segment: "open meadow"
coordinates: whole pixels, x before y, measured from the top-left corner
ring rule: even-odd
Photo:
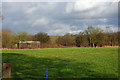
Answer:
[[[7,63],[11,63],[11,77],[14,78],[46,78],[46,69],[48,69],[48,78],[117,78],[118,76],[118,47],[100,47],[98,48],[52,48],[34,49],[20,49],[2,50],[2,61]]]

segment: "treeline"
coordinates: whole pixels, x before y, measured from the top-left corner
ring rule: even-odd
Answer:
[[[29,34],[26,32],[18,32],[14,33],[12,32],[8,29],[3,29],[2,32],[2,47],[5,48],[17,48],[17,43],[20,41],[40,41],[41,43],[41,48],[49,48],[66,47],[94,47],[111,46],[119,46],[118,39],[119,41],[120,36],[118,34],[120,33],[118,32],[111,33],[107,32],[103,32],[103,30],[102,29],[97,27],[95,28],[94,28],[91,26],[89,26],[84,32],[80,32],[80,33],[75,35],[68,33],[63,36],[50,36],[46,33],[42,32],[40,32],[34,35],[33,34]]]
[[[118,40],[118,38],[120,38],[119,34],[118,36],[119,32],[112,33],[106,32],[102,32],[104,31],[100,28],[98,27],[96,28],[92,28],[94,27],[90,26],[83,32],[78,33],[80,34],[74,35],[68,33],[63,36],[62,36],[57,39],[57,43],[64,46],[70,46],[85,47],[95,47],[110,46],[117,46],[119,45]]]

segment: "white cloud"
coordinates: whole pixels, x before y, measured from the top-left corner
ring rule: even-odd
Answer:
[[[66,12],[69,13],[73,11],[83,11],[88,10],[94,8],[98,6],[100,6],[101,2],[87,1],[83,1],[85,2],[81,1],[77,0],[79,1],[74,2],[74,4],[72,3],[68,3],[66,7]]]
[[[72,27],[74,27],[74,28],[78,26],[72,26],[68,24],[64,24],[56,23],[57,24],[53,24],[52,27],[53,27],[52,30],[51,30],[47,33],[52,34],[62,34],[63,35],[67,33],[76,34],[84,30],[72,30]]]
[[[66,13],[71,13],[74,7],[74,4],[72,3],[67,3],[66,8]]]
[[[52,25],[52,30],[49,31],[50,34],[63,34],[67,33],[71,31],[70,26],[70,25],[63,24],[57,23]]]
[[[109,16],[109,17],[113,15],[117,15],[118,11],[117,13],[118,9],[118,3],[116,2],[112,2],[112,1],[108,3],[109,2],[102,2],[90,1],[92,0],[88,1],[88,0],[83,2],[82,0],[82,2],[78,0],[79,1],[77,1],[74,3],[67,3],[66,8],[66,13],[71,14],[72,14],[73,12],[74,16],[81,18],[89,18],[98,17],[102,17],[107,16],[105,17]]]
[[[32,22],[33,24],[32,25],[33,27],[38,26],[44,26],[48,24],[49,22],[50,21],[46,18],[42,18],[38,19]]]
[[[79,32],[83,32],[83,30],[74,30],[76,31],[72,30],[68,33],[74,34],[78,34]]]
[[[106,18],[103,18],[98,20],[101,21],[105,23],[108,21]]]
[[[80,2],[76,1],[74,7],[75,11],[82,11],[87,10],[93,8],[97,6],[99,6],[100,2],[96,2],[92,1],[93,2],[85,1],[87,2],[82,2],[78,1]]]
[[[81,3],[78,1],[70,3],[4,3],[3,8],[3,13],[5,17],[6,18],[2,21],[4,22],[3,27],[8,28],[14,31],[18,31],[21,30],[25,31],[29,33],[34,33],[42,31],[51,34],[55,35],[58,34],[62,35],[66,33],[70,33],[75,34],[86,29],[89,25],[95,26],[96,27],[97,25],[104,29],[105,29],[106,26],[112,25],[112,30],[116,31],[114,30],[118,29],[115,27],[117,24],[117,6],[116,4],[118,3],[104,3],[100,2],[100,3],[95,2],[89,3]],[[115,26],[113,26],[114,24]],[[89,5],[90,4],[92,5]]]
[[[118,31],[118,27],[112,26],[111,29],[113,32],[117,32]]]
[[[103,31],[112,32],[117,32],[118,31],[118,27],[117,26],[109,25],[98,25],[95,27],[100,27]]]
[[[36,7],[31,7],[33,8],[29,8],[27,11],[26,9],[26,13],[29,13],[27,14],[35,12],[38,8]]]

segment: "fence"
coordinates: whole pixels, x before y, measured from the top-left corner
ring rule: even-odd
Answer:
[[[10,80],[11,76],[11,64],[9,63],[2,63],[2,78],[3,80],[6,79]]]

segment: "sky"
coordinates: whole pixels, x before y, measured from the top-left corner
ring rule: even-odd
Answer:
[[[103,29],[105,31],[107,26],[108,27],[114,32],[118,30],[118,3],[116,2],[84,2],[76,1],[74,2],[3,2],[2,5],[2,13],[4,18],[2,22],[2,28],[5,29],[9,29],[13,31],[14,32],[23,31],[27,32],[31,34],[35,34],[39,32],[45,32],[49,34],[50,35],[63,35],[67,33],[76,34],[87,29],[88,26],[99,27]]]

